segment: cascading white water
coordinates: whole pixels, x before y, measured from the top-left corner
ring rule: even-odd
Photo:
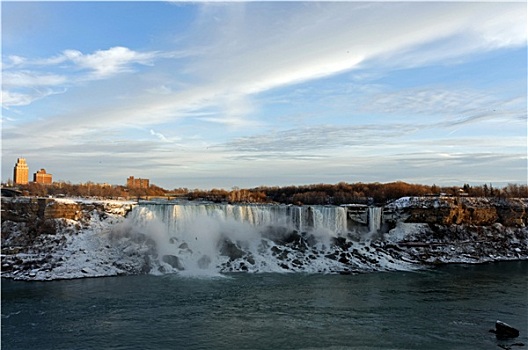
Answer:
[[[182,233],[188,224],[204,218],[214,219],[220,223],[233,222],[244,224],[254,227],[274,226],[296,230],[300,232],[318,230],[325,230],[333,236],[346,235],[347,229],[346,209],[341,207],[327,206],[304,206],[306,207],[279,205],[238,205],[216,204],[206,203],[208,204],[143,204],[135,209],[131,214],[131,218],[139,223],[147,221],[158,220],[167,225],[167,231],[176,235]]]
[[[382,212],[382,208],[378,207],[370,207],[369,206],[368,211],[369,233],[376,233],[380,230],[381,226]]]
[[[329,206],[249,205],[236,205],[205,203],[169,204],[143,203],[133,209],[127,218],[127,228],[121,231],[130,232],[136,240],[143,238],[145,242],[155,242],[155,253],[150,253],[148,260],[153,273],[177,272],[195,275],[209,272],[214,274],[233,271],[272,272],[299,271],[308,272],[338,272],[368,269],[379,269],[379,256],[367,248],[364,243],[358,245],[349,239],[350,235],[347,225],[347,209],[343,207]],[[369,226],[371,232],[376,232],[380,229],[381,208],[369,208]],[[387,264],[392,264],[381,255]]]

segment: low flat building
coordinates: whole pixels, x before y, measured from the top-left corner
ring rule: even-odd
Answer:
[[[34,174],[33,180],[35,183],[46,184],[51,184],[52,182],[52,174],[48,174],[45,169],[41,169],[35,173]]]
[[[146,188],[144,189],[149,188],[149,179],[134,178],[134,176],[130,176],[127,180],[127,186],[129,189],[132,188],[141,188],[139,189]]]

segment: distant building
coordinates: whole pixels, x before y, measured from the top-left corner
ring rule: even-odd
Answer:
[[[17,184],[28,184],[29,180],[29,168],[26,162],[25,158],[18,158],[16,164],[14,168],[14,183]]]
[[[127,180],[127,187],[130,188],[149,188],[149,179],[134,178],[134,176],[130,176]]]
[[[36,183],[47,184],[51,184],[52,182],[52,174],[48,174],[45,169],[41,169],[35,173],[34,174],[33,181]]]

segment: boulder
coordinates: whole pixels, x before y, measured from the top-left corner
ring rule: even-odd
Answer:
[[[197,262],[199,268],[203,269],[207,269],[211,263],[211,259],[209,256],[205,255],[203,255]]]
[[[293,243],[297,243],[301,242],[302,238],[302,237],[298,232],[294,230],[294,231],[288,233],[278,242],[284,244]]]
[[[245,252],[242,250],[234,243],[230,240],[229,239],[225,239],[222,243],[221,247],[220,248],[220,254],[229,257],[231,261],[241,258],[245,255]]]
[[[162,261],[168,264],[174,268],[180,270],[180,271],[185,269],[184,268],[180,261],[178,257],[173,255],[165,255],[162,257]]]
[[[495,324],[495,329],[491,329],[490,332],[495,333],[497,338],[500,339],[514,338],[519,336],[519,330],[501,321],[497,320]]]
[[[348,250],[352,245],[353,244],[345,239],[347,238],[342,237],[338,237],[333,239],[333,242],[335,245],[343,250]]]
[[[92,276],[96,274],[96,273],[97,272],[92,269],[88,267],[83,267],[81,270],[81,272],[90,276]]]

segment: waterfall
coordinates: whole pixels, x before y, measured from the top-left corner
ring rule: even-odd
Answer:
[[[119,230],[129,237],[143,251],[148,251],[145,261],[151,273],[187,273],[193,275],[197,274],[241,271],[258,272],[274,272],[297,271],[316,273],[325,272],[345,272],[357,269],[379,269],[376,260],[372,259],[372,252],[362,243],[358,245],[349,239],[350,235],[347,225],[347,209],[343,207],[329,206],[255,205],[237,205],[205,203],[168,204],[142,203],[133,209],[126,218],[127,226]],[[377,232],[380,228],[381,208],[369,208],[369,227],[371,232]],[[360,254],[370,258],[356,258]],[[131,247],[125,251],[134,251]]]
[[[285,228],[302,232],[318,230],[324,230],[333,236],[346,235],[347,231],[347,216],[345,208],[332,206],[299,206],[277,205],[236,205],[203,203],[201,204],[143,204],[135,209],[130,216],[139,223],[156,220],[165,224],[169,233],[177,235],[185,230],[189,224],[202,220],[213,220],[219,223],[238,223],[256,228],[260,228],[268,226]]]
[[[380,207],[370,207],[369,206],[368,211],[369,233],[376,233],[380,230],[381,226],[382,212],[382,208]]]

